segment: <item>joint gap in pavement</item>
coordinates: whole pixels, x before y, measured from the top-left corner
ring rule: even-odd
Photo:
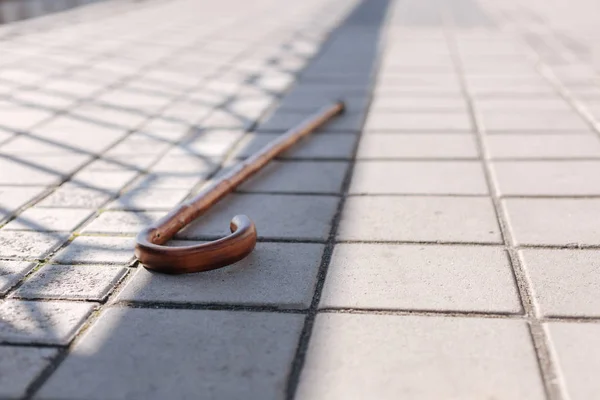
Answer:
[[[453,33],[454,22],[448,12],[441,12],[444,23],[444,34],[450,51],[450,55],[460,83],[461,89],[467,103],[467,108],[472,125],[476,134],[476,141],[482,160],[485,178],[487,182],[498,225],[507,252],[520,299],[521,305],[524,310],[527,319],[533,347],[537,358],[539,370],[546,394],[552,400],[562,400],[561,389],[559,384],[557,367],[551,355],[549,340],[541,322],[532,288],[525,271],[519,259],[517,251],[514,246],[514,240],[511,233],[509,222],[501,203],[500,193],[491,165],[491,160],[487,151],[487,146],[484,128],[479,121],[477,113],[473,103],[473,97],[468,89],[460,51],[457,45],[457,40]]]
[[[89,329],[98,318],[101,312],[113,302],[120,288],[127,284],[134,275],[129,269],[126,276],[114,287],[109,296],[105,299],[85,322],[69,345],[63,348],[55,358],[33,382],[28,387],[25,398],[28,399],[32,398],[68,356],[88,329]],[[227,62],[226,67],[202,79],[201,82],[188,89],[181,94],[173,98],[173,100],[160,109],[163,110],[198,89],[203,85],[232,69],[235,61]],[[253,49],[269,39],[268,34],[264,37],[248,46],[245,50],[236,55],[235,59],[238,60],[252,53]],[[153,164],[154,165],[160,161],[168,152],[172,148],[188,139],[193,132],[188,133],[157,157]],[[114,234],[101,236],[115,236]],[[112,146],[104,151],[107,151],[114,146]],[[70,242],[72,238],[77,236],[72,235]],[[132,265],[137,263],[134,260]],[[232,22],[234,25],[237,21]],[[124,136],[123,140],[128,136]],[[86,162],[85,166],[89,165]]]
[[[336,241],[336,237],[351,180],[356,163],[360,138],[364,133],[363,129],[366,118],[363,117],[360,128],[352,133],[358,133],[358,140],[354,143],[351,158],[343,180],[340,200],[331,222],[331,227],[322,256],[317,275],[317,280],[308,312],[300,336],[295,354],[287,381],[285,399],[290,400],[294,399],[300,380],[316,319],[319,312],[318,307]],[[364,108],[364,115],[367,114],[372,102],[377,73],[381,62],[382,52],[378,52],[377,57],[373,59],[369,72],[368,91],[368,101]],[[384,39],[389,13],[382,13],[379,20],[363,28],[372,29],[377,32],[373,41],[374,47]],[[329,41],[336,36],[336,32],[343,32],[343,26],[351,21],[353,15],[369,2],[364,0],[357,3],[349,14],[338,25],[334,31],[330,33]],[[378,3],[384,12],[389,7],[390,1]],[[324,55],[329,48],[327,43],[324,47]]]

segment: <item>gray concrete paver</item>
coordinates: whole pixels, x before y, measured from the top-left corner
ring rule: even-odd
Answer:
[[[320,308],[340,308],[412,310],[465,311],[512,313],[522,312],[519,298],[507,256],[501,249],[490,247],[370,244],[338,244],[334,250],[320,304]]]
[[[65,399],[135,399],[194,398],[199,397],[217,399],[229,398],[278,399],[284,395],[286,375],[293,357],[303,318],[299,315],[200,310],[153,310],[114,308],[106,311],[95,326],[89,331],[56,373],[39,392],[38,399],[60,398]],[[202,371],[201,380],[198,374],[182,373],[187,370]],[[148,385],[148,382],[161,382],[161,385]],[[160,348],[164,351],[147,351]]]
[[[115,284],[126,274],[126,269],[122,267],[101,265],[55,265],[45,265],[34,274],[12,295],[16,298],[31,299],[91,300],[104,301]]]
[[[48,301],[40,302],[10,299],[0,303],[0,343],[26,343],[64,345],[69,343],[95,307],[94,303]]]
[[[0,27],[0,307],[1,319],[0,396],[58,398],[228,398],[493,398],[562,400],[594,397],[595,336],[598,314],[595,254],[600,243],[597,173],[600,157],[598,87],[597,7],[588,0],[541,2],[462,0],[306,0],[290,6],[286,2],[227,0],[211,3],[176,0],[169,2],[104,2]],[[133,263],[133,235],[177,203],[332,99],[347,100],[347,113],[289,151],[179,236],[197,241],[227,235],[231,216],[244,213],[256,220],[259,236],[257,250],[247,259],[223,270],[184,276],[161,276]],[[5,348],[13,349],[14,371],[3,372]],[[121,286],[117,283],[127,268],[138,266]],[[76,341],[73,336],[88,320],[91,326]],[[41,346],[60,346],[48,359]],[[85,215],[98,216],[81,227]]]
[[[340,198],[330,196],[288,195],[248,194],[232,194],[214,207],[202,218],[192,223],[176,236],[181,239],[203,239],[219,237],[229,233],[229,222],[235,215],[245,214],[256,223],[259,238],[276,238],[306,240],[325,240],[329,233],[331,223]]]
[[[310,305],[323,250],[323,245],[308,243],[258,243],[253,253],[245,259],[225,268],[204,273],[184,276],[175,276],[153,273],[143,268],[139,268],[134,277],[119,294],[116,301],[137,302],[166,302],[186,304],[209,304],[214,303],[256,305],[270,305],[285,308],[305,308]],[[180,241],[178,245],[190,244],[195,242]]]
[[[577,316],[592,317],[600,315],[600,302],[597,295],[600,285],[600,278],[598,274],[600,252],[596,250],[587,250],[525,249],[520,251],[520,257],[527,275],[531,282],[536,301],[539,306],[539,311],[542,316],[563,316],[572,317]]]
[[[320,314],[317,319],[297,395],[297,399],[334,398],[357,399],[370,397],[381,399],[397,399],[399,394],[421,399],[434,398],[451,398],[472,399],[486,397],[513,399],[544,399],[545,395],[529,334],[524,321],[497,320],[493,319],[335,314]]]
[[[0,346],[0,396],[8,399],[20,398],[24,396],[28,387],[35,378],[49,365],[52,360],[58,353],[58,349],[46,348],[39,348],[20,346]]]
[[[500,234],[491,200],[484,198],[425,197],[368,196],[364,197],[351,197],[347,199],[343,210],[338,233],[338,240],[381,241],[451,242],[482,243],[501,243]]]
[[[600,386],[594,372],[600,368],[600,360],[598,340],[600,336],[600,325],[594,324],[559,322],[554,322],[546,325],[552,344],[553,350],[559,366],[561,376],[564,381],[564,392],[568,398],[575,400],[594,398],[600,390]]]
[[[358,161],[355,166],[349,190],[349,194],[424,194],[431,195],[435,194],[444,195],[486,195],[488,191],[483,169],[480,162],[476,161],[382,161],[370,160],[364,162]]]

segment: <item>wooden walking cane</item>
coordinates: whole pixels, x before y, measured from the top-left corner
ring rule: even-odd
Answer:
[[[257,236],[255,224],[246,215],[236,215],[230,222],[231,235],[211,242],[182,247],[174,247],[164,246],[175,234],[204,213],[212,206],[257,172],[276,156],[285,151],[302,138],[322,126],[335,116],[342,113],[345,107],[343,102],[339,101],[331,105],[326,106],[297,126],[289,130],[249,158],[237,165],[223,177],[203,190],[191,200],[182,204],[158,221],[140,232],[136,239],[135,255],[143,263],[146,268],[166,273],[177,274],[205,271],[222,267],[240,260],[249,254],[255,247]]]

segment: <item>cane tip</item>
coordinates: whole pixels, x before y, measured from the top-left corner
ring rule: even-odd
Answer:
[[[342,114],[346,111],[346,106],[345,102],[341,99],[338,99],[335,101],[335,105],[339,107],[339,113]]]

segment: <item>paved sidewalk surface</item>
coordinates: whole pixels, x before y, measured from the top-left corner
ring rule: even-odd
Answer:
[[[590,400],[600,398],[600,62],[598,1],[486,0],[254,0],[152,0],[141,2],[107,1],[0,27],[0,398],[73,399],[428,399]],[[226,235],[230,217],[243,212],[257,223],[260,240],[249,258],[219,271],[172,277],[147,271],[133,259],[133,237],[143,227],[198,191],[225,167],[249,155],[324,104],[339,97],[347,100],[348,112],[280,158],[180,234],[174,245]]]

